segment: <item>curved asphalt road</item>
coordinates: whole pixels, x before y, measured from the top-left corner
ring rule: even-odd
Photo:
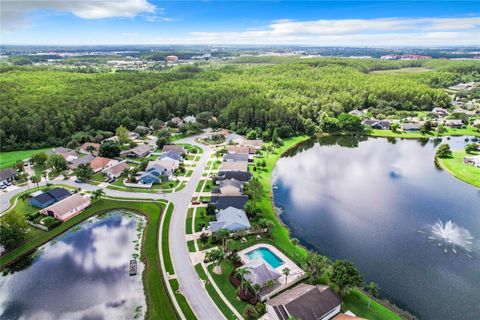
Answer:
[[[224,318],[208,294],[202,283],[198,277],[190,258],[186,244],[185,229],[185,222],[188,208],[193,194],[210,157],[211,149],[208,147],[195,142],[195,137],[190,137],[177,141],[177,143],[187,143],[198,146],[203,149],[201,159],[197,162],[192,175],[189,181],[184,189],[178,192],[161,194],[162,193],[149,193],[127,192],[109,189],[104,189],[106,195],[117,197],[149,199],[164,199],[170,201],[174,204],[174,211],[171,219],[169,236],[170,252],[176,276],[182,292],[186,298],[197,317],[202,320],[215,320]],[[27,190],[26,186],[13,190],[6,193],[2,193],[0,197],[0,213],[9,208],[9,202],[12,197],[21,192]],[[69,180],[63,180],[59,179],[49,181],[53,184],[63,184],[75,187],[81,187],[86,190],[92,191],[100,188],[99,187],[87,184],[79,184]],[[45,181],[39,184],[44,185]]]

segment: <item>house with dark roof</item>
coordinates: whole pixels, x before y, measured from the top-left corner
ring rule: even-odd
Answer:
[[[239,209],[243,209],[245,205],[248,200],[248,196],[244,195],[240,195],[242,196],[212,196],[210,202],[212,204],[219,210],[221,210],[225,209],[229,207],[233,207]]]
[[[158,160],[171,160],[179,162],[182,161],[182,155],[176,151],[174,150],[170,150],[166,152],[164,152],[159,156]]]
[[[29,199],[30,205],[41,208],[45,208],[49,206],[70,196],[70,192],[63,188],[58,187],[53,189],[43,192]]]
[[[78,193],[70,196],[49,206],[41,211],[41,213],[48,216],[52,216],[61,221],[65,221],[73,217],[81,212],[85,209],[91,204],[91,200],[88,196],[84,196]]]
[[[247,182],[251,179],[252,175],[250,172],[246,171],[223,171],[219,172],[217,177],[215,178],[218,184],[221,180],[225,180],[234,179],[243,183]]]
[[[90,154],[77,158],[70,162],[68,166],[70,170],[75,170],[78,166],[83,165],[89,165],[95,158],[95,156]]]
[[[316,286],[303,283],[278,295],[266,302],[268,315],[271,319],[280,320],[296,319],[309,320],[328,320],[340,313],[341,302],[341,298],[327,286],[321,285]]]
[[[187,152],[185,148],[181,146],[172,144],[166,144],[168,145],[164,145],[162,149],[162,152],[165,153],[169,151],[174,151],[182,155],[186,154]]]
[[[165,160],[161,161],[151,161],[149,162],[145,171],[139,179],[141,183],[146,184],[153,184],[161,182],[162,176],[167,179],[171,178],[176,167],[175,161],[171,160],[172,161]]]
[[[275,281],[282,277],[282,275],[267,264],[265,263],[263,259],[256,259],[247,263],[240,268],[246,268],[249,272],[243,277],[247,280],[254,285],[259,284],[262,288],[266,285],[269,280]]]
[[[420,130],[422,125],[419,123],[402,123],[401,126],[402,130],[407,131],[418,131]]]
[[[249,154],[241,153],[228,153],[223,156],[223,160],[227,162],[248,162],[249,160]]]
[[[0,173],[0,184],[5,184],[13,181],[15,177],[16,173],[12,168],[7,168],[9,169],[2,170]]]
[[[241,209],[231,207],[219,211],[216,215],[216,221],[210,221],[210,228],[212,232],[216,232],[221,229],[225,229],[229,231],[233,232],[250,229],[251,227],[249,220],[245,212]]]
[[[390,121],[386,120],[367,119],[362,121],[362,124],[370,127],[373,129],[385,130],[389,129],[390,125]]]

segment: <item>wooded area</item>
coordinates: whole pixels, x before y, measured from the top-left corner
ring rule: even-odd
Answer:
[[[138,125],[148,125],[152,119],[167,121],[174,116],[197,115],[202,112],[217,117],[221,126],[243,133],[250,128],[272,131],[277,128],[279,136],[284,137],[300,132],[307,132],[309,127],[318,123],[321,112],[326,111],[336,115],[359,108],[392,108],[396,110],[430,110],[434,107],[448,107],[450,99],[441,88],[460,82],[480,81],[480,63],[469,61],[427,60],[423,61],[389,61],[333,58],[315,59],[260,57],[245,57],[224,63],[208,64],[198,66],[182,66],[159,72],[78,73],[33,66],[0,68],[0,111],[2,115],[0,122],[0,138],[2,151],[23,149],[65,144],[71,141],[73,135],[83,131],[95,136],[100,131],[113,131],[121,124],[132,130]],[[396,69],[405,67],[420,67],[433,69],[424,73],[370,74],[372,70]]]

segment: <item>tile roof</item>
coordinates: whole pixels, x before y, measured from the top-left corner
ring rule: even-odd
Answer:
[[[234,162],[222,162],[219,168],[219,171],[248,171],[248,163],[244,161],[236,161]]]

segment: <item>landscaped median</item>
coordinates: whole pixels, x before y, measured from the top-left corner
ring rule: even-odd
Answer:
[[[144,234],[141,258],[145,265],[145,270],[143,274],[143,280],[147,303],[147,319],[179,319],[178,315],[175,310],[171,298],[168,294],[166,288],[166,282],[160,271],[160,260],[158,248],[158,243],[160,220],[166,204],[162,201],[128,201],[105,199],[100,199],[92,204],[91,206],[81,213],[50,231],[46,232],[37,233],[25,243],[2,256],[0,259],[1,268],[3,268],[19,258],[32,253],[35,249],[63,233],[79,223],[92,216],[103,212],[118,209],[125,209],[133,211],[145,216],[148,222]]]
[[[478,156],[479,153],[468,154],[464,151],[459,150],[457,151],[452,151],[452,156],[448,158],[441,158],[437,157],[436,161],[439,166],[457,178],[465,182],[480,188],[480,168],[473,166],[475,165],[465,164],[464,161],[464,157],[469,157]]]

